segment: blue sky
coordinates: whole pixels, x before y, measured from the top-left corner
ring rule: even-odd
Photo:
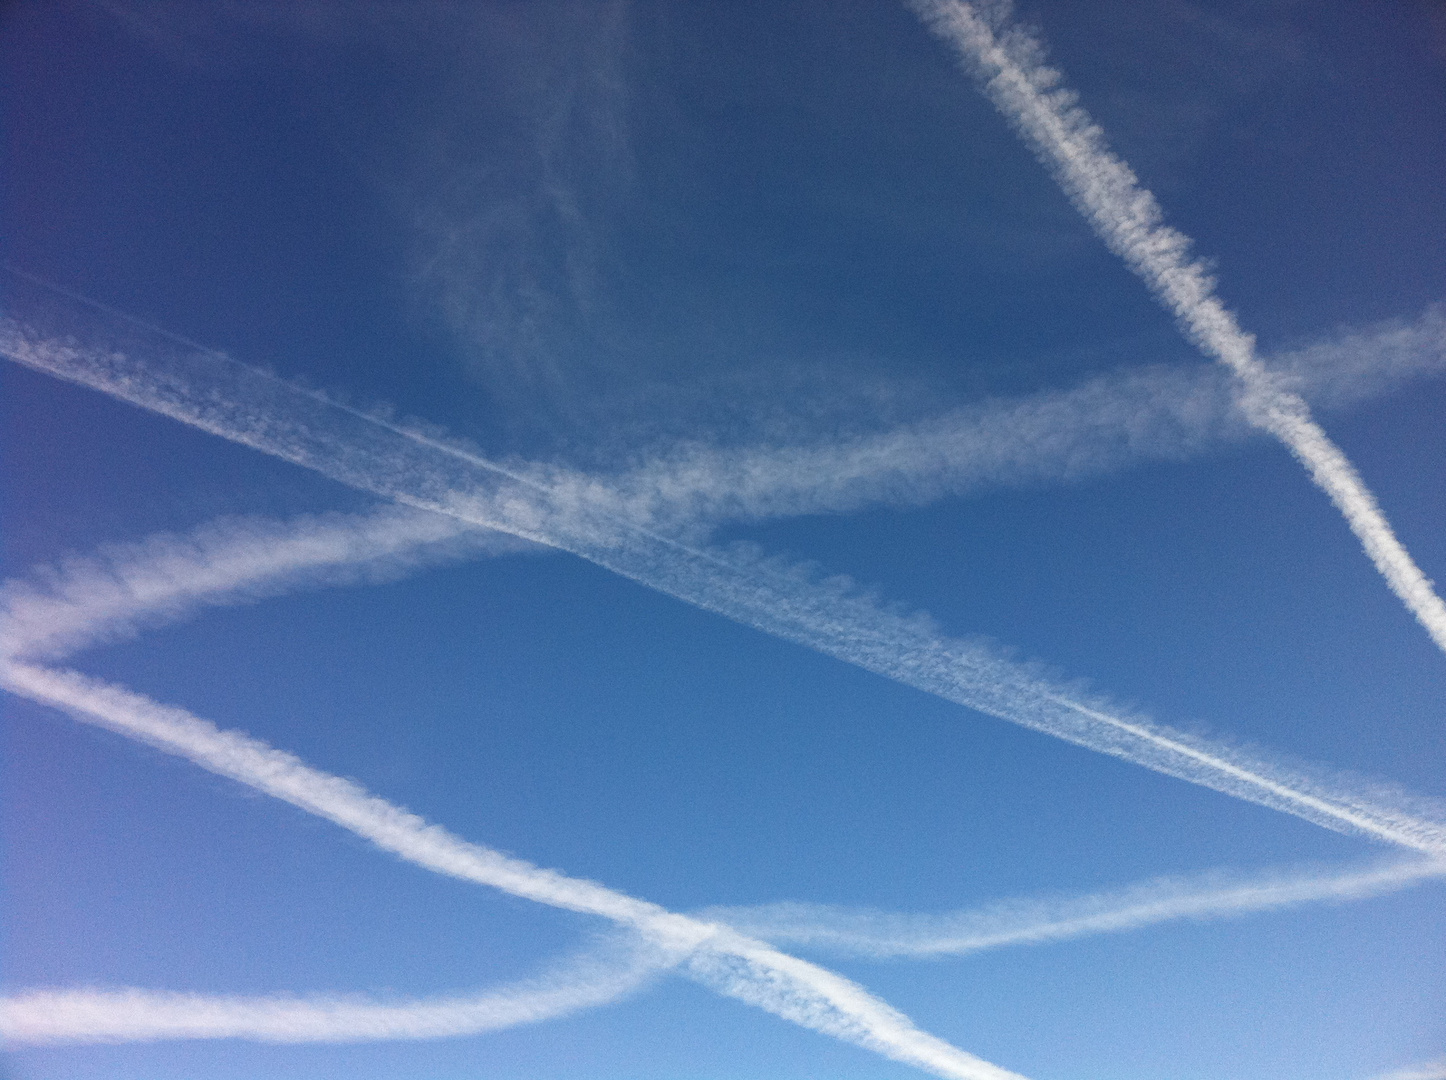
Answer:
[[[1303,468],[1233,404],[1231,383],[1099,237],[942,41],[908,7],[874,3],[761,5],[18,3],[0,21],[8,134],[4,212],[8,264],[77,295],[6,274],[5,553],[7,641],[26,597],[79,596],[93,624],[106,581],[131,597],[103,634],[13,655],[83,672],[293,753],[479,845],[752,935],[850,978],[943,1041],[1032,1079],[1436,1077],[1446,1045],[1439,878],[1358,897],[1211,914],[962,955],[885,957],[787,936],[784,916],[914,942],[965,926],[1023,926],[1140,900],[1312,882],[1400,865],[1401,851],[1030,730],[841,660],[781,615],[776,598],[913,641],[893,611],[926,611],[954,653],[1125,716],[1145,716],[1325,794],[1442,830],[1444,659]],[[1110,144],[1214,268],[1219,296],[1357,469],[1426,577],[1446,575],[1445,390],[1446,199],[1446,24],[1437,4],[1117,3],[1020,7]],[[241,784],[13,693],[5,696],[5,1006],[38,989],[429,999],[480,993],[625,947],[606,921],[432,873]],[[3,1065],[15,1078],[148,1077],[904,1077],[917,1069],[719,994],[706,972],[678,963],[608,1004],[481,1035],[314,1044],[195,1038],[14,1044]],[[261,385],[169,336],[175,334],[361,410],[391,409],[402,436],[284,388],[225,414],[232,439],[294,412],[341,449],[311,470],[75,383],[77,369],[118,350],[144,379],[176,376],[195,400]],[[433,448],[409,472],[338,483],[344,451],[410,446],[425,423],[561,501],[527,550],[387,508],[375,493],[472,483],[472,466]],[[263,575],[293,538],[433,527],[451,532],[377,557]],[[131,586],[167,554],[230,583],[146,606]],[[657,559],[680,543],[759,593],[740,607]],[[14,342],[73,342],[80,357],[66,382]],[[842,573],[864,590],[840,599],[821,582]]]

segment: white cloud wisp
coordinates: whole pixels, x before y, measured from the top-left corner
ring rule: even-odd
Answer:
[[[989,98],[1032,149],[1108,247],[1128,264],[1175,317],[1189,340],[1232,372],[1238,383],[1238,403],[1250,422],[1280,439],[1337,506],[1382,576],[1435,642],[1446,652],[1446,606],[1394,533],[1374,497],[1349,460],[1314,420],[1304,399],[1261,363],[1255,352],[1255,342],[1218,298],[1205,263],[1190,256],[1190,239],[1164,223],[1160,206],[1125,162],[1108,149],[1103,132],[1077,103],[1077,95],[1061,86],[1061,73],[1045,64],[1040,42],[1009,20],[1008,3],[989,3],[985,16],[964,0],[907,0],[931,30],[958,52]]]

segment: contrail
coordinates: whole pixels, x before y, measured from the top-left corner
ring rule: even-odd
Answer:
[[[1446,1080],[1446,1056],[1430,1061],[1421,1063],[1375,1076],[1370,1080]]]
[[[1009,19],[1008,3],[990,3],[987,18],[963,0],[907,0],[931,30],[957,50],[992,102],[1021,135],[1111,251],[1120,256],[1172,313],[1186,336],[1200,349],[1226,366],[1237,377],[1239,406],[1250,422],[1280,439],[1339,508],[1383,578],[1444,652],[1446,648],[1446,606],[1400,542],[1354,466],[1312,418],[1308,405],[1256,358],[1254,336],[1245,333],[1217,296],[1206,264],[1190,255],[1191,240],[1164,223],[1161,207],[1124,161],[1108,149],[1103,132],[1077,103],[1077,95],[1061,86],[1061,73],[1045,65],[1041,44]]]
[[[340,825],[400,858],[440,874],[488,886],[553,907],[600,916],[636,933],[645,945],[711,987],[812,1029],[953,1080],[1024,1080],[1018,1075],[967,1053],[917,1028],[904,1016],[844,977],[745,937],[723,925],[703,922],[583,879],[570,877],[464,840],[372,794],[354,782],[312,768],[294,756],[241,733],[223,730],[186,712],[75,672],[53,670],[11,660],[0,663],[0,687],[178,756]],[[9,1000],[0,1001],[0,1013],[9,1009]]]
[[[105,550],[103,558],[77,558],[0,586],[0,656],[59,658],[86,644],[145,623],[175,620],[199,605],[277,594],[291,589],[401,573],[447,557],[504,552],[512,537],[470,529],[451,518],[385,505],[365,514],[306,516],[283,522],[260,519],[222,519],[183,535],[163,534]],[[931,956],[1125,930],[1181,918],[1217,918],[1315,901],[1351,899],[1391,891],[1446,872],[1446,864],[1414,860],[1345,871],[1277,873],[1244,879],[1212,875],[1183,880],[1164,879],[1101,894],[1048,901],[1018,900],[953,914],[908,916],[787,903],[750,908],[710,909],[703,915],[773,944],[795,943],[872,956]],[[145,1016],[173,1016],[173,1006],[157,1006]]]
[[[150,338],[148,362],[133,360],[127,353],[39,335],[27,325],[0,319],[0,353],[65,380],[85,385],[398,502],[565,550],[661,592],[968,707],[1179,778],[1304,818],[1326,827],[1433,853],[1446,852],[1446,830],[1435,807],[1417,811],[1391,792],[1358,792],[1337,777],[1311,777],[1139,718],[1115,715],[1103,703],[1088,703],[985,644],[944,637],[926,617],[901,615],[835,581],[815,584],[802,569],[749,557],[746,552],[694,548],[617,517],[566,484],[556,489],[525,475],[525,466],[499,466],[464,446],[347,408],[223,356]]]
[[[837,955],[856,955],[879,959],[899,957],[924,958],[966,954],[1007,946],[1049,943],[1104,933],[1124,932],[1173,921],[1229,918],[1316,902],[1356,900],[1389,893],[1423,881],[1446,876],[1446,861],[1413,859],[1344,870],[1297,870],[1245,877],[1218,873],[1187,878],[1164,878],[1106,892],[1063,898],[1024,898],[993,903],[977,909],[934,915],[908,915],[870,910],[788,902],[750,907],[713,907],[698,913],[699,917],[728,924],[739,931],[774,944],[817,949]]]
[[[580,477],[564,468],[537,472],[550,484],[586,486],[588,498],[614,505],[620,515],[676,533],[696,534],[722,522],[853,511],[873,504],[918,505],[991,487],[1030,485],[1090,477],[1143,460],[1182,460],[1214,446],[1261,434],[1238,409],[1231,375],[1218,364],[1144,367],[1096,376],[1071,387],[985,401],[885,430],[758,445],[720,446],[688,441],[653,451],[647,459],[615,474]],[[1434,306],[1410,323],[1393,321],[1329,338],[1268,358],[1270,371],[1304,398],[1337,409],[1446,369],[1446,312]]]
[[[451,517],[385,504],[368,513],[305,516],[284,522],[255,518],[224,519],[204,525],[187,535],[159,534],[135,544],[108,546],[92,557],[67,559],[56,567],[41,567],[26,578],[0,583],[0,655],[54,659],[96,642],[131,635],[140,625],[173,620],[196,605],[233,603],[257,599],[301,586],[384,580],[422,566],[461,559],[543,549],[505,533],[473,527]]]
[[[210,995],[126,989],[35,990],[0,999],[0,1039],[12,1045],[238,1038],[277,1043],[319,1043],[459,1037],[552,1019],[624,998],[678,962],[676,956],[637,946],[619,958],[588,954],[557,967],[542,978],[512,984],[475,996],[377,1002],[357,995],[271,996]]]

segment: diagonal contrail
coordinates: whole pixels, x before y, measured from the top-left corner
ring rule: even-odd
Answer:
[[[1161,207],[1124,161],[1108,149],[1103,132],[1077,103],[1076,94],[1062,87],[1060,73],[1044,64],[1042,46],[1021,27],[1009,22],[1009,3],[983,4],[987,17],[963,0],[906,0],[931,30],[956,49],[993,103],[1027,143],[1112,252],[1120,256],[1176,318],[1183,332],[1195,345],[1227,367],[1237,379],[1239,405],[1250,422],[1280,439],[1337,506],[1381,575],[1441,649],[1446,652],[1446,606],[1394,534],[1379,505],[1349,460],[1313,419],[1305,401],[1268,370],[1255,355],[1255,338],[1241,330],[1233,313],[1221,303],[1205,263],[1190,256],[1190,239],[1164,223]]]
[[[283,522],[257,518],[220,519],[183,535],[157,534],[135,544],[105,546],[94,556],[67,559],[58,566],[37,568],[26,577],[0,583],[0,655],[56,659],[96,642],[128,636],[141,626],[175,619],[196,606],[234,603],[274,595],[301,586],[384,580],[422,566],[460,559],[544,549],[507,534],[473,527],[453,518],[385,503],[368,513],[309,515]]]
[[[95,389],[407,505],[567,551],[666,594],[987,714],[1331,828],[1432,853],[1446,852],[1446,828],[1435,809],[1415,811],[1390,792],[1362,792],[1338,778],[1312,778],[1247,754],[1082,700],[982,643],[946,638],[923,616],[906,617],[833,583],[814,583],[799,569],[730,552],[692,547],[618,517],[571,486],[554,487],[525,474],[525,466],[500,466],[466,447],[342,406],[222,355],[158,342],[144,363],[118,351],[43,336],[11,319],[0,319],[0,353],[38,370]]]
[[[295,757],[239,732],[221,730],[211,723],[122,688],[69,671],[52,670],[10,659],[0,664],[0,687],[178,756],[335,823],[400,858],[440,874],[488,886],[553,907],[602,917],[637,934],[660,957],[659,966],[679,966],[704,984],[805,1026],[952,1080],[1025,1080],[1020,1075],[995,1066],[917,1028],[909,1019],[850,980],[718,924],[690,918],[591,881],[570,877],[464,840],[372,794],[354,782],[316,770]],[[10,1001],[0,1001],[0,1027],[5,1023]],[[29,1009],[22,998],[16,1008]]]

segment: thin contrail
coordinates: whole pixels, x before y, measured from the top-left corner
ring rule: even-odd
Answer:
[[[1446,876],[1446,861],[1415,858],[1343,870],[1290,870],[1246,877],[1219,873],[1183,878],[1164,878],[1106,892],[1062,898],[1025,898],[996,902],[980,908],[933,915],[913,915],[792,902],[745,907],[712,907],[699,913],[699,917],[728,924],[743,933],[776,944],[879,959],[900,957],[921,958],[961,955],[1007,946],[1041,944],[1106,933],[1125,932],[1172,921],[1224,919],[1311,903],[1354,900],[1382,895],[1428,880]]]
[[[324,1043],[467,1036],[551,1019],[620,1000],[677,963],[677,957],[639,946],[616,958],[588,954],[554,968],[547,976],[507,985],[483,994],[430,999],[377,1001],[356,995],[270,996],[209,995],[135,989],[32,990],[0,999],[0,1039],[13,1045],[235,1038],[282,1043]]]
[[[694,548],[619,518],[568,486],[556,489],[525,475],[526,466],[499,466],[464,446],[347,408],[223,356],[154,340],[147,363],[121,352],[39,335],[27,325],[0,318],[0,352],[26,365],[103,392],[396,501],[571,552],[633,580],[716,613],[996,717],[1341,831],[1356,833],[1430,853],[1446,853],[1446,829],[1436,808],[1414,809],[1390,792],[1360,792],[1336,777],[1314,778],[1136,717],[1117,715],[1101,704],[1085,702],[985,644],[944,637],[926,617],[901,615],[833,583],[814,583],[799,569],[751,558],[743,553]]]
[[[299,759],[240,732],[221,730],[211,723],[128,690],[80,675],[9,660],[0,663],[0,687],[178,756],[340,825],[400,858],[440,874],[488,886],[550,906],[605,918],[635,933],[669,965],[680,965],[706,985],[812,1029],[953,1080],[1024,1080],[1019,1075],[977,1058],[917,1028],[903,1015],[849,980],[715,923],[703,922],[583,879],[573,878],[464,840],[372,794],[354,782],[313,769]],[[9,1009],[9,1000],[0,1000],[0,1014]]]
[[[963,0],[906,0],[929,28],[958,51],[993,103],[1028,144],[1108,247],[1125,261],[1176,318],[1184,333],[1197,347],[1226,366],[1237,379],[1241,409],[1250,422],[1280,439],[1337,506],[1382,576],[1441,649],[1446,652],[1446,605],[1397,539],[1375,499],[1348,459],[1313,419],[1306,402],[1266,368],[1256,356],[1254,337],[1244,332],[1216,294],[1207,266],[1190,255],[1190,239],[1164,223],[1161,207],[1124,161],[1108,149],[1103,132],[1077,103],[1076,94],[1062,87],[1060,73],[1044,64],[1042,45],[1022,28],[1009,22],[1009,4],[989,3],[987,18]]]

